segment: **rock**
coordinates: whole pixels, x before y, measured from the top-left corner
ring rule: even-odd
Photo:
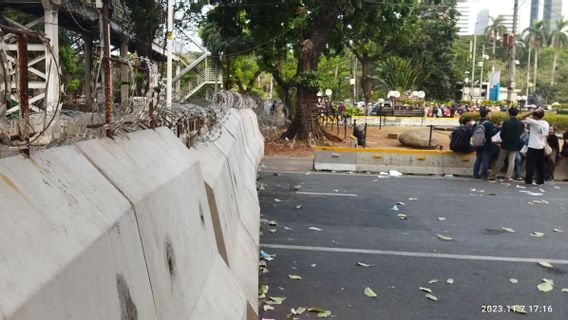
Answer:
[[[421,130],[409,130],[402,133],[399,138],[399,142],[403,145],[408,147],[419,148],[429,148],[429,131]],[[441,144],[437,139],[433,138],[432,137],[431,147],[435,147]]]

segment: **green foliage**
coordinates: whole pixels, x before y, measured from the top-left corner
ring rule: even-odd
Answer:
[[[410,45],[399,48],[396,52],[398,56],[410,58],[414,61],[420,61],[424,68],[424,72],[429,75],[424,81],[422,87],[428,98],[435,99],[445,100],[453,97],[454,86],[456,82],[464,78],[463,70],[458,67],[456,50],[454,48],[454,43],[458,37],[456,25],[459,13],[455,10],[456,0],[444,1],[445,6],[432,6],[421,10],[421,15],[419,19],[419,30],[415,39]]]
[[[550,125],[560,131],[568,130],[568,115],[562,114],[556,114],[546,112],[544,120],[548,121]],[[496,123],[501,123],[507,120],[507,116],[505,112],[491,112],[491,120]],[[468,112],[470,113],[465,113],[461,115],[460,122],[465,117],[470,117],[476,121],[479,121],[480,117],[478,112]]]
[[[344,116],[349,117],[358,116],[363,114],[361,110],[362,109],[360,109],[356,107],[346,107],[344,114]]]
[[[416,90],[421,89],[421,86],[428,74],[424,72],[425,68],[421,65],[408,59],[396,57],[390,57],[382,63],[380,71],[380,80],[387,89],[392,90],[397,90],[401,92],[408,90]]]
[[[74,79],[66,85],[66,92],[69,93],[73,93],[77,94],[79,92],[81,83],[79,79]]]
[[[301,73],[296,76],[296,83],[300,86],[305,88],[314,89],[318,89],[322,87],[322,82],[319,76],[319,75],[316,71],[310,70],[312,71],[305,71]]]
[[[352,77],[351,72],[351,60],[347,53],[342,54],[330,54],[322,57],[317,70],[319,78],[321,82],[320,87],[323,90],[330,88],[334,93],[333,95],[339,99],[343,99],[352,96],[352,87],[350,84],[349,79]]]

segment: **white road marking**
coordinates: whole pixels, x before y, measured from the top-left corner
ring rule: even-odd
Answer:
[[[568,260],[557,259],[535,258],[507,257],[490,256],[470,255],[452,254],[436,253],[420,252],[400,251],[378,250],[343,248],[327,247],[301,246],[274,244],[263,244],[260,246],[264,248],[275,249],[309,251],[344,253],[353,253],[377,255],[403,256],[412,257],[433,258],[463,260],[484,261],[513,262],[536,263],[540,261],[546,261],[552,264],[557,264],[568,265]]]
[[[311,192],[296,192],[296,194],[303,195],[325,196],[329,196],[348,197],[355,197],[359,196],[357,194],[341,193],[329,193]]]

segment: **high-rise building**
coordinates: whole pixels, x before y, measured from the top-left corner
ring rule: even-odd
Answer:
[[[553,30],[555,28],[557,20],[561,18],[562,14],[562,4],[563,0],[545,0],[544,3],[543,19],[548,23],[549,30]]]
[[[459,18],[456,25],[458,29],[458,35],[468,35],[472,33],[470,29],[471,21],[471,7],[467,0],[458,0],[456,5],[456,9],[459,14]]]
[[[476,34],[480,34],[484,33],[490,22],[490,13],[489,9],[484,9],[478,12],[476,21],[475,30],[474,30]]]
[[[532,25],[533,21],[538,21],[540,16],[540,0],[531,0],[530,22]]]
[[[512,33],[513,31],[513,15],[502,15],[504,19],[503,20],[503,24],[507,29],[507,31]],[[518,33],[522,31],[522,30],[519,29],[519,20],[517,20],[516,32]]]

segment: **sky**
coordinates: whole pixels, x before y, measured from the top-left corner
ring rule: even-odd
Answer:
[[[494,17],[500,14],[513,14],[514,0],[470,0],[468,1],[471,5],[473,16],[475,17],[478,12],[484,9],[490,9],[490,16]],[[520,29],[523,30],[529,26],[530,22],[530,12],[531,0],[519,0],[519,15],[520,19],[519,24]],[[562,13],[565,17],[568,17],[568,0],[563,0]],[[542,16],[542,6],[545,0],[541,0],[541,8],[540,13]]]

